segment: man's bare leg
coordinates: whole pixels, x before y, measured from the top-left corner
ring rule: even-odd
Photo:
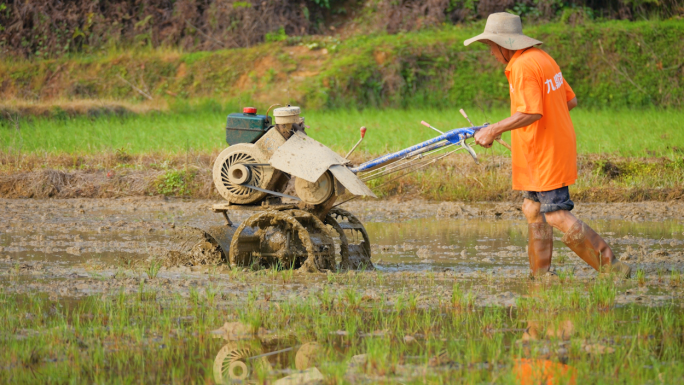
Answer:
[[[533,277],[539,277],[548,274],[550,270],[553,247],[553,229],[546,221],[544,215],[540,211],[541,207],[541,203],[533,201],[529,199],[524,199],[522,210],[528,222],[528,253],[529,263]]]
[[[567,233],[578,220],[570,211],[564,210],[559,210],[551,212],[545,214],[546,219],[549,224],[563,233]]]
[[[623,263],[616,259],[609,245],[592,229],[567,210],[558,210],[545,214],[546,220],[550,225],[564,233],[563,242],[581,258],[596,270],[602,273],[608,273],[613,272],[624,278],[628,278],[631,274],[631,267]]]

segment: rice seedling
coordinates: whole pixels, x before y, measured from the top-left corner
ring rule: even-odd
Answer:
[[[149,264],[145,272],[150,279],[155,279],[157,276],[162,266],[161,262],[157,260],[152,260]]]
[[[216,297],[217,291],[212,284],[209,284],[205,291],[206,296],[208,305],[210,306],[214,306]]]
[[[612,280],[605,278],[600,278],[595,281],[593,286],[591,287],[589,292],[590,302],[601,308],[611,307],[615,303],[615,299],[617,294],[617,290]]]
[[[339,275],[335,274],[326,274],[326,279],[328,283],[332,284],[338,282],[338,279]]]
[[[638,285],[642,287],[645,286],[646,282],[646,275],[645,270],[641,269],[637,269],[636,273],[635,278],[637,281]]]
[[[471,291],[464,293],[461,288],[459,284],[454,284],[452,290],[451,299],[451,303],[453,307],[458,309],[467,310],[471,308],[474,304],[474,297]]]
[[[141,279],[139,284],[138,297],[140,301],[152,301],[156,299],[157,292],[153,291],[146,291],[145,288],[145,280]]]
[[[558,270],[557,272],[559,280],[561,284],[574,282],[575,275],[574,277],[575,272],[575,268],[564,268],[566,269]]]
[[[568,260],[567,254],[560,254],[555,258],[555,262],[561,265],[565,264]]]
[[[294,275],[295,269],[289,268],[291,269],[284,269],[280,271],[280,273],[282,280],[283,284],[287,284],[292,282],[294,278]]]
[[[200,302],[200,297],[199,290],[195,287],[190,285],[189,290],[189,298],[190,302],[197,306]]]
[[[674,287],[676,287],[680,286],[682,282],[681,273],[678,269],[673,269],[671,270],[670,279],[670,285]]]

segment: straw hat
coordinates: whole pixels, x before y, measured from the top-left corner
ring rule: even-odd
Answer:
[[[506,12],[492,13],[488,17],[485,28],[483,33],[465,41],[463,45],[467,46],[476,41],[488,40],[492,41],[502,47],[511,50],[519,50],[543,43],[527,36],[522,33],[522,26],[520,17]]]

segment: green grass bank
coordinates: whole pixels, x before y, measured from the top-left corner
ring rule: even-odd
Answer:
[[[249,48],[189,53],[171,49],[124,51],[111,50],[97,55],[84,55],[47,60],[3,60],[0,64],[0,95],[6,100],[48,101],[81,99],[142,101],[163,100],[171,104],[201,98],[214,98],[222,101],[299,104],[314,110],[334,107],[386,107],[441,108],[461,106],[504,106],[507,102],[508,90],[502,67],[490,56],[483,45],[464,47],[462,42],[480,31],[483,23],[474,23],[467,26],[446,26],[409,33],[361,35],[343,39],[312,36],[259,45]],[[572,86],[585,106],[634,108],[651,106],[676,107],[683,105],[684,47],[684,24],[677,20],[632,22],[624,21],[588,22],[576,25],[558,22],[529,26],[524,32],[545,42],[543,48],[556,58],[566,79]]]

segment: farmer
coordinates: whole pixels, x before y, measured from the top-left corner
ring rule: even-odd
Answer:
[[[616,259],[610,247],[597,233],[571,213],[574,206],[567,188],[577,180],[576,151],[576,138],[569,112],[577,105],[577,98],[563,77],[559,67],[553,58],[536,46],[543,43],[523,34],[519,16],[503,12],[490,14],[483,33],[463,42],[466,46],[477,40],[489,46],[492,55],[501,63],[506,65],[505,74],[508,79],[512,116],[480,130],[475,136],[476,143],[486,148],[491,147],[493,141],[507,131],[512,131],[512,168],[513,190],[522,190],[524,199],[522,210],[528,222],[528,253],[532,278],[541,278],[555,275],[550,271],[553,245],[553,227],[564,233],[562,241],[588,264],[601,273],[612,273],[626,278],[630,276],[632,267]]]

